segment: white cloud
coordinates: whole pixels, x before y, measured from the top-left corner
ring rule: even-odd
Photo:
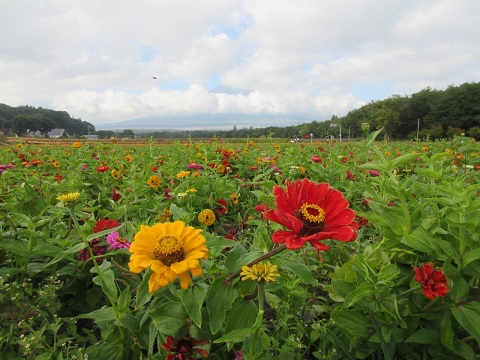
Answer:
[[[389,1],[383,2],[368,0],[357,2],[346,1],[288,0],[165,1],[123,0],[112,2],[89,0],[13,1],[1,0],[0,29],[2,33],[0,40],[0,102],[14,106],[26,104],[67,110],[72,116],[97,124],[115,122],[148,115],[245,113],[252,114],[302,114],[322,119],[343,115],[366,102],[387,97],[395,93],[410,94],[426,87],[444,88],[451,84],[480,81],[480,49],[477,44],[480,33],[478,24],[479,2],[464,0]],[[241,90],[238,94],[210,93],[210,89],[219,85]]]

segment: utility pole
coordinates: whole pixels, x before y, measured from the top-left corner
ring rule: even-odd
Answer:
[[[417,124],[417,143],[419,140],[419,126],[420,120],[418,117]]]

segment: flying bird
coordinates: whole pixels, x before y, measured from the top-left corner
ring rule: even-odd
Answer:
[[[157,80],[156,79],[158,78],[154,76],[153,75],[153,79]]]

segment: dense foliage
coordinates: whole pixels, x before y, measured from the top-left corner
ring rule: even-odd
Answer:
[[[47,109],[41,107],[25,106],[12,107],[4,104],[0,104],[0,130],[7,133],[11,133],[19,135],[24,135],[28,132],[32,132],[39,131],[44,133],[56,128],[60,128],[65,129],[68,134],[74,136],[86,135],[95,130],[94,126],[88,122],[73,118],[65,111],[59,111]]]
[[[378,142],[379,131],[365,135],[364,142],[277,142],[272,138],[262,143],[245,140],[237,142],[214,139],[164,144],[153,139],[128,145],[126,141],[46,141],[19,140],[0,148],[0,358],[10,359],[169,359],[300,359],[476,359],[480,351],[480,196],[480,144],[464,138],[431,142]]]

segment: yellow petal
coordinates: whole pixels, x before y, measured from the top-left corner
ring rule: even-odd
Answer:
[[[180,280],[180,284],[182,288],[186,290],[189,287],[191,280],[190,276],[186,272],[179,275]]]
[[[186,261],[179,261],[181,262],[177,262],[170,265],[171,270],[177,274],[181,275],[180,274],[184,273],[189,270],[189,267]]]

